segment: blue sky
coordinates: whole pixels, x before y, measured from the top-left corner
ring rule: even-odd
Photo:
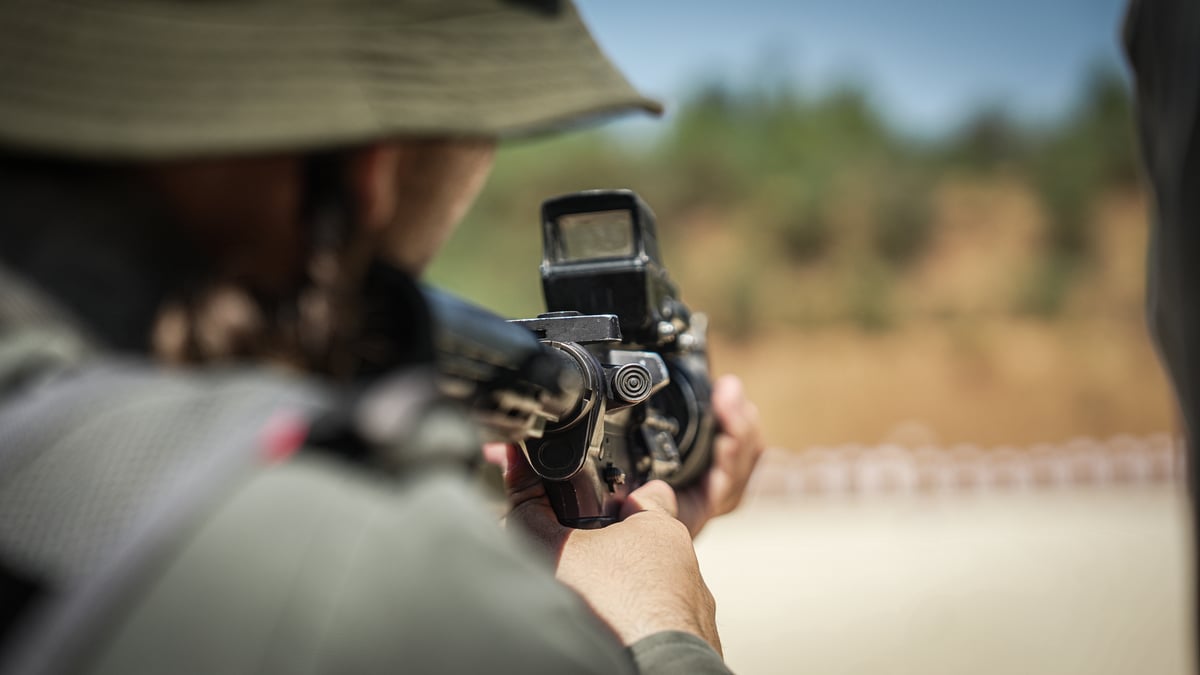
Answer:
[[[1026,120],[1045,120],[1065,111],[1079,90],[1080,82],[1094,63],[1120,63],[1117,35],[1126,0],[749,0],[714,2],[696,0],[577,0],[583,15],[607,53],[641,90],[672,103],[701,81],[721,80],[737,86],[767,78],[793,81],[805,90],[819,92],[847,78],[863,85],[883,112],[900,128],[920,134],[935,134],[961,123],[974,109],[999,103]]]

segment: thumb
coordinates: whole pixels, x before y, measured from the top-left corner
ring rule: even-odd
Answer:
[[[678,515],[678,501],[674,489],[662,480],[653,480],[639,487],[627,496],[621,508],[620,517],[623,520],[638,513],[647,512],[659,512],[674,518]]]

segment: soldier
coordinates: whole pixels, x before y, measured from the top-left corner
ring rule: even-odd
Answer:
[[[656,104],[637,95],[599,52],[569,3],[551,0],[182,2],[166,0],[1,0],[0,5],[0,668],[7,672],[377,672],[724,672],[711,600],[690,541],[709,518],[736,508],[761,448],[756,411],[733,380],[718,381],[714,402],[722,426],[713,469],[701,485],[677,495],[661,481],[645,485],[628,499],[621,522],[599,531],[566,531],[516,456],[509,474],[514,528],[499,530],[460,467],[480,452],[466,424],[431,391],[428,328],[413,282],[482,186],[497,140]],[[382,427],[363,416],[382,400],[386,414]],[[369,387],[347,384],[382,371]]]

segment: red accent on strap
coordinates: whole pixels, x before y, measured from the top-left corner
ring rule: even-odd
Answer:
[[[304,418],[294,412],[280,412],[272,416],[261,431],[261,444],[264,459],[270,463],[279,462],[287,459],[302,447],[309,433],[309,424]]]

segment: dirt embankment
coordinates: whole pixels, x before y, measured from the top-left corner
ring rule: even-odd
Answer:
[[[787,448],[858,443],[1021,445],[1087,436],[1168,432],[1177,426],[1170,391],[1144,327],[1141,310],[1146,234],[1144,197],[1135,193],[1112,194],[1095,205],[1092,218],[1093,246],[1088,265],[1074,277],[1061,312],[1053,316],[1031,316],[1018,309],[1026,273],[1036,261],[1039,214],[1027,191],[1015,183],[950,183],[938,190],[935,234],[928,253],[884,290],[893,322],[883,330],[865,331],[851,321],[789,322],[779,317],[836,300],[845,265],[791,270],[763,251],[760,264],[764,278],[747,297],[754,304],[742,313],[757,320],[757,329],[738,340],[728,336],[728,312],[716,314],[713,354],[715,370],[740,374],[762,410],[769,443]],[[722,234],[727,261],[755,242],[739,244],[720,228],[700,227],[681,273],[697,307],[721,306],[713,275],[707,285],[694,271],[710,233]]]
[[[1084,321],[1049,326],[1037,321],[1001,320],[960,325],[920,325],[874,336],[846,328],[812,331],[776,330],[745,343],[714,340],[714,369],[739,374],[761,409],[769,444],[795,449],[816,445],[893,442],[910,445],[970,442],[981,444],[1027,444],[1083,436],[1104,437],[1120,433],[1147,434],[1173,429],[1175,421],[1168,386],[1142,329],[1124,322]]]

